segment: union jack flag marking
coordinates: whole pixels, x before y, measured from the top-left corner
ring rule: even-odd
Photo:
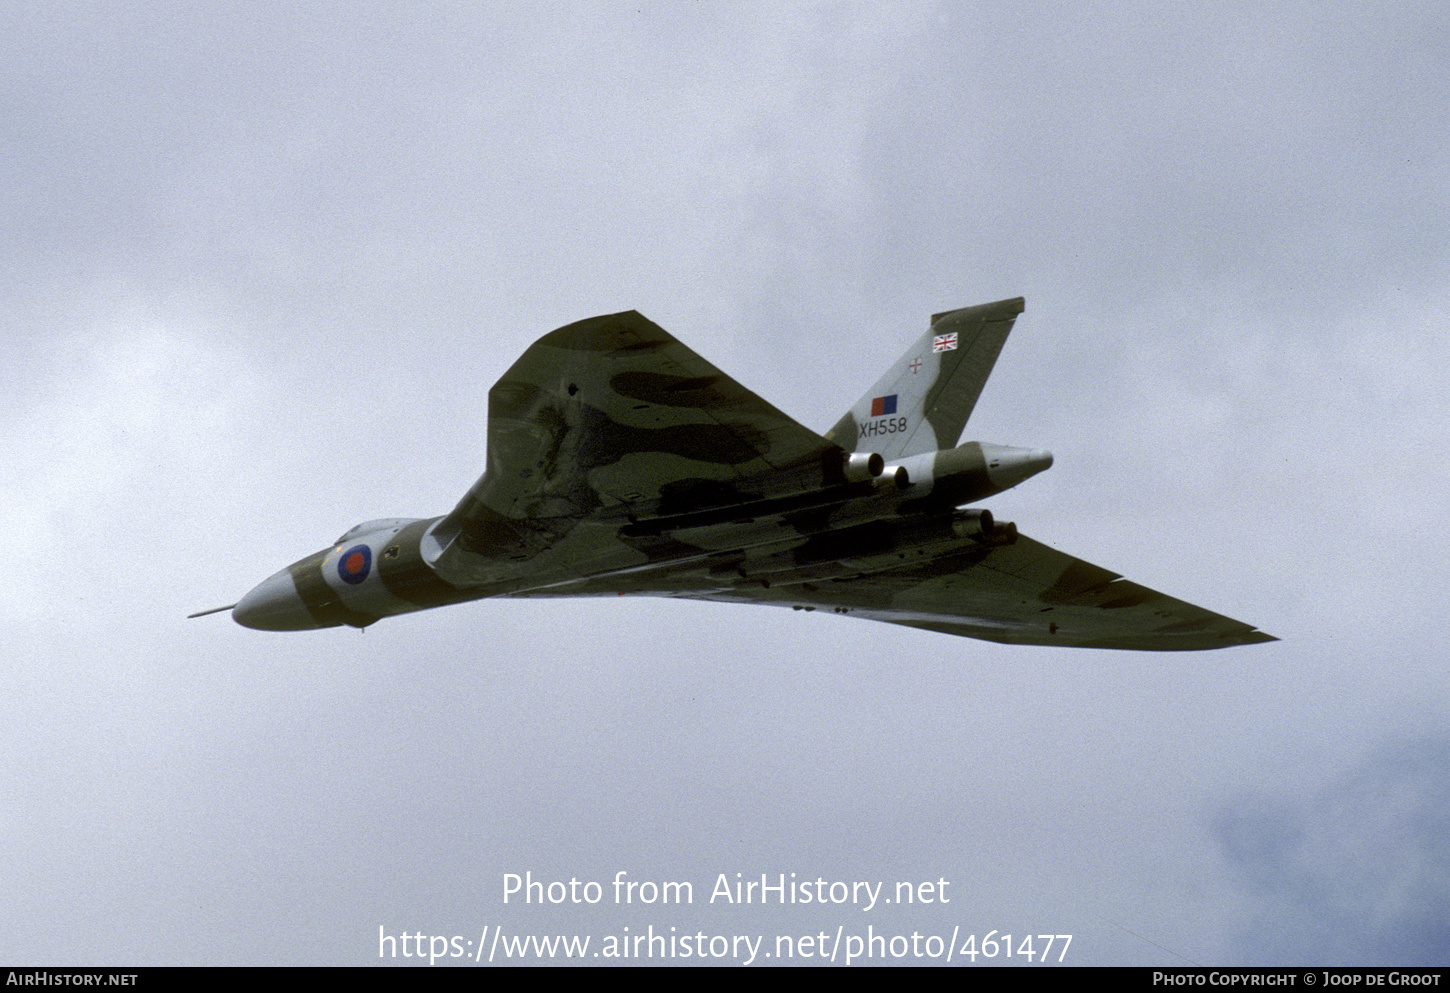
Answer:
[[[958,336],[956,332],[946,334],[933,337],[932,349],[934,353],[956,350],[958,346]]]

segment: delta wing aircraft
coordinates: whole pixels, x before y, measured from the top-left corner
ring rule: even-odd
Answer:
[[[1024,301],[1019,298],[934,315],[929,329],[823,437],[751,393],[636,311],[596,317],[552,331],[530,347],[489,392],[486,471],[452,511],[438,518],[370,520],[267,579],[226,610],[245,627],[279,631],[367,625],[392,615],[489,597],[641,595],[789,606],[1005,643],[1147,650],[1206,649],[1276,640],[1253,627],[1150,590],[1028,538],[978,505],[1052,465],[1048,451],[958,440]]]

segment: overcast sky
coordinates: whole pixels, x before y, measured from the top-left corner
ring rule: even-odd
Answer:
[[[0,11],[0,336],[0,492],[10,523],[0,608],[5,717],[0,723],[0,961],[43,964],[375,964],[382,931],[479,939],[485,933],[631,935],[831,935],[1071,934],[1069,964],[1446,963],[1450,947],[1450,684],[1444,623],[1450,479],[1449,19],[1441,4],[635,3],[619,4],[9,4]],[[818,432],[831,426],[939,311],[1019,295],[1028,299],[966,436],[1053,450],[1055,467],[987,505],[1040,541],[1281,637],[1279,643],[1188,655],[1009,647],[848,619],[755,607],[632,599],[478,602],[348,629],[273,635],[186,613],[224,604],[363,519],[445,514],[484,469],[487,388],[542,333],[595,314],[636,308],[747,386]],[[730,906],[708,896],[734,874],[848,882],[948,881],[949,904]],[[504,904],[505,874],[605,883],[595,906]],[[692,882],[690,906],[616,906],[611,880]]]

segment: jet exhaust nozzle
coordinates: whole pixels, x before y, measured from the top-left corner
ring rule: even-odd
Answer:
[[[892,489],[903,490],[911,485],[910,473],[906,467],[901,465],[893,465],[884,469],[878,481],[881,489],[886,490]]]
[[[960,510],[954,517],[952,523],[953,532],[959,537],[988,545],[1010,545],[1016,543],[1018,532],[1015,522],[1007,522],[998,524],[989,510],[983,509]]]
[[[881,475],[884,467],[884,459],[879,453],[871,453],[856,452],[846,454],[843,467],[848,482],[862,482],[871,480]]]

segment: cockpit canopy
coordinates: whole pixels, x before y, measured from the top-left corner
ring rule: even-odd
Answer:
[[[340,545],[359,537],[365,535],[384,530],[395,532],[418,519],[408,518],[382,518],[368,521],[356,525],[347,531],[334,542],[335,545]]]

